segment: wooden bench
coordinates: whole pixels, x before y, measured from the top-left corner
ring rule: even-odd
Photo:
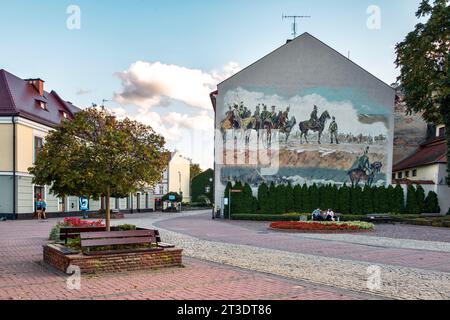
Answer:
[[[93,232],[98,232],[105,231],[107,227],[88,227],[84,226],[86,227],[62,227],[60,228],[59,237],[62,242],[63,240],[66,245],[68,240],[69,239],[74,239],[80,237],[80,233]]]
[[[390,215],[386,214],[367,214],[365,220],[369,222],[387,223],[394,222],[394,220]]]
[[[165,248],[174,248],[175,246],[175,245],[167,243],[161,242],[161,238],[158,230],[147,230],[154,232],[155,237],[157,242],[158,247]]]
[[[157,238],[154,230],[131,230],[129,231],[96,232],[89,232],[80,234],[82,252],[87,255],[111,254],[136,252],[147,251],[160,251],[165,249],[157,246]],[[136,245],[142,245],[142,247],[133,248],[113,249],[119,246],[133,246]],[[107,247],[111,249],[91,251],[92,248]],[[143,246],[147,244],[147,248]]]

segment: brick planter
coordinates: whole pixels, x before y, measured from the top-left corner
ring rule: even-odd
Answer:
[[[43,256],[44,262],[65,273],[69,265],[76,266],[80,268],[81,273],[88,274],[142,270],[155,269],[171,267],[182,267],[182,249],[165,249],[161,251],[153,251],[115,254],[92,256],[84,255],[80,253],[68,253],[63,251],[67,248],[54,244],[48,244],[43,246]]]

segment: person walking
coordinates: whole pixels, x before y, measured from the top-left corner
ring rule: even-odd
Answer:
[[[36,199],[35,204],[35,215],[37,216],[37,220],[39,221],[41,217],[42,209],[41,204],[41,200],[40,196]]]
[[[47,220],[46,215],[46,203],[44,199],[40,199],[41,214],[44,220]]]

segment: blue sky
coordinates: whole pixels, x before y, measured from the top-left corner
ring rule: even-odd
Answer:
[[[291,22],[281,19],[281,13],[311,15],[311,19],[300,20],[299,33],[307,31],[346,56],[350,50],[352,60],[389,84],[393,82],[397,74],[394,64],[394,47],[417,23],[414,14],[421,0],[314,0],[295,0],[276,1],[262,0],[184,1],[118,0],[114,1],[56,0],[27,1],[23,0],[0,0],[0,26],[1,34],[0,67],[20,77],[40,77],[45,80],[47,89],[55,89],[66,99],[82,107],[88,106],[93,102],[100,103],[102,99],[113,100],[107,104],[121,113],[142,119],[167,136],[169,148],[177,148],[204,167],[212,165],[212,152],[186,148],[183,130],[197,129],[208,131],[213,115],[204,101],[197,102],[193,95],[214,86],[214,82],[250,64],[285,43],[291,32]],[[193,73],[204,87],[181,96],[165,91],[152,95],[153,100],[127,99],[122,81],[140,72],[151,72],[153,77],[164,77],[182,70],[187,80]],[[81,30],[70,30],[65,26],[69,15],[65,12],[69,5],[78,5],[81,11]],[[366,11],[371,4],[381,8],[381,30],[369,30],[366,25],[369,15]],[[184,83],[179,79],[173,79],[179,86]],[[120,78],[117,73],[129,71]],[[160,80],[171,84],[171,78]],[[135,89],[136,83],[132,83],[131,89]],[[137,61],[143,62],[132,68]]]

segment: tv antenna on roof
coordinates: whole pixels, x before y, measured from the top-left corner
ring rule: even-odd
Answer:
[[[287,19],[293,19],[292,30],[292,34],[294,38],[297,36],[297,19],[307,18],[311,18],[311,16],[295,15],[286,15],[282,14],[282,20]]]

